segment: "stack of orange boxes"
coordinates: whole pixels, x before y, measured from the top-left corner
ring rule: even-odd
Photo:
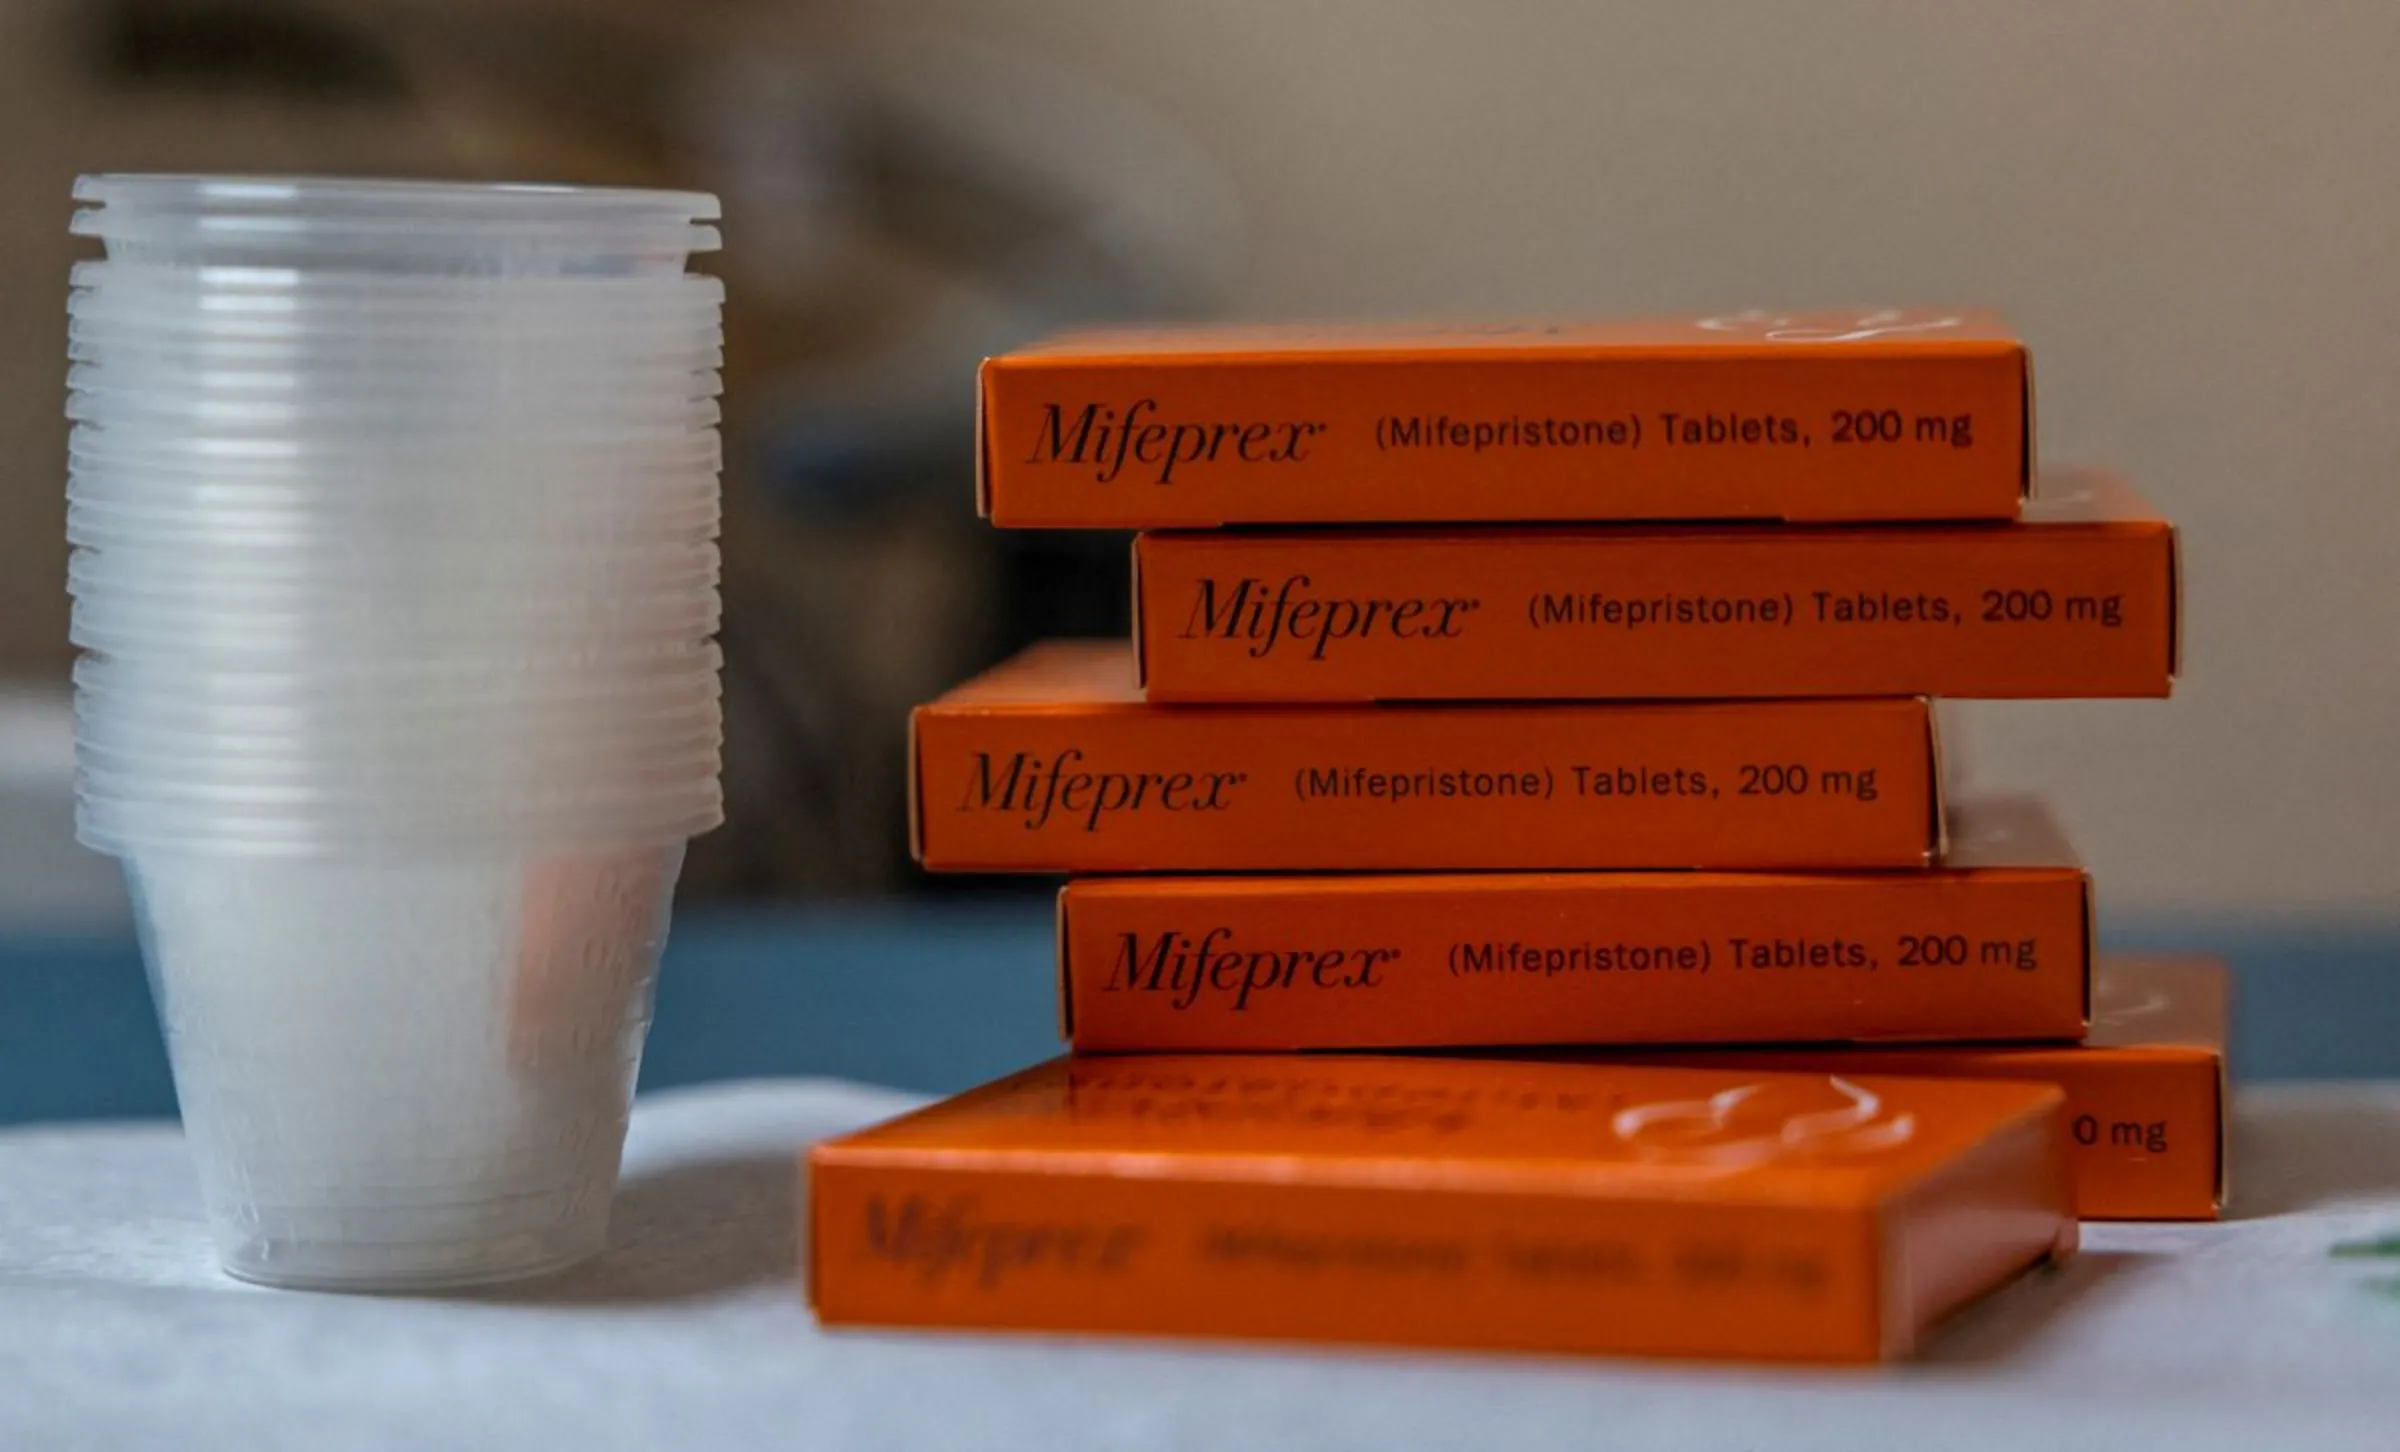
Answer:
[[[911,830],[929,870],[1075,873],[1059,897],[1060,1011],[1074,1055],[815,1152],[814,1299],[828,1322],[1102,1330],[1632,1353],[1855,1360],[1905,1353],[1931,1321],[2072,1242],[2074,1217],[2213,1216],[2221,1198],[2223,975],[2206,962],[2094,964],[2091,884],[2037,802],[1946,801],[1932,698],[2165,696],[2177,665],[2179,575],[2174,531],[2113,477],[2034,473],[2030,366],[2024,345],[1987,313],[1890,311],[1517,328],[1178,331],[1076,335],[986,363],[979,414],[981,507],[1002,527],[1137,528],[1135,640],[1037,647],[917,712]]]

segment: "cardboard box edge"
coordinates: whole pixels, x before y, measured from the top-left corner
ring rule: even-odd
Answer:
[[[1149,532],[1136,532],[1129,546],[1129,585],[1131,592],[1129,627],[1133,656],[1136,687],[1147,700],[1150,688],[1147,653],[1147,627],[1142,606],[1144,591],[1142,575],[1143,547]]]
[[[911,709],[907,725],[906,803],[911,857],[922,871],[940,870],[927,864],[921,779],[923,764],[922,720],[930,707],[928,703]]]
[[[1938,864],[1947,857],[1950,845],[1948,826],[1950,804],[1938,711],[1931,697],[1919,696],[1914,699],[1920,711],[1925,737],[1929,776],[1928,795],[1929,824],[1926,836],[1927,846],[1920,865]]]
[[[1061,1040],[1072,1050],[1075,1043],[1071,954],[1072,937],[1069,924],[1070,894],[1073,882],[1061,883],[1055,898],[1054,919],[1056,977],[1058,1000],[1058,1029]]]
[[[988,396],[997,358],[986,355],[977,366],[974,412],[975,441],[974,480],[975,501],[978,518],[992,520],[990,453],[993,445],[989,432]]]
[[[2019,504],[2032,498],[2035,481],[2039,475],[2036,417],[2036,398],[2033,357],[2030,350],[2020,341],[2017,348],[2022,400],[2021,419]]]

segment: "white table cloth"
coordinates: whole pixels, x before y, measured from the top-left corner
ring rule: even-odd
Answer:
[[[2400,1261],[2332,1256],[2334,1244],[2400,1232],[2400,1084],[2268,1087],[2242,1096],[2235,1159],[2238,1219],[2222,1225],[2093,1225],[2071,1266],[2020,1282],[1950,1326],[1915,1365],[1860,1373],[947,1335],[825,1334],[812,1324],[794,1279],[796,1153],[810,1141],[904,1108],[904,1096],[815,1081],[684,1090],[643,1100],[637,1110],[611,1252],[547,1286],[449,1300],[343,1297],[258,1290],[214,1271],[177,1130],[163,1123],[0,1132],[0,1449],[531,1449],[1197,1449],[1632,1448],[1731,1449],[2210,1449],[2400,1449]]]

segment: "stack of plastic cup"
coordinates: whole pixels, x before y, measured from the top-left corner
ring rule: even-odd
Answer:
[[[81,835],[124,861],[212,1230],[227,1270],[265,1283],[370,1289],[426,1288],[543,1274],[601,1248],[672,890],[687,839],[720,821],[718,405],[721,287],[685,265],[716,244],[713,197],[652,191],[112,175],[79,181],[74,231],[101,239],[107,257],[74,270],[70,311],[70,502]]]

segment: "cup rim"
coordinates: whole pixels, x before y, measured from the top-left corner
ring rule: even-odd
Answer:
[[[714,224],[668,217],[445,216],[392,212],[253,208],[194,209],[103,205],[80,207],[69,216],[69,234],[102,241],[111,260],[180,262],[192,266],[214,256],[309,256],[346,262],[375,257],[438,264],[446,274],[495,264],[503,271],[532,259],[648,263],[660,275],[683,272],[692,256],[719,250],[723,235]]]

